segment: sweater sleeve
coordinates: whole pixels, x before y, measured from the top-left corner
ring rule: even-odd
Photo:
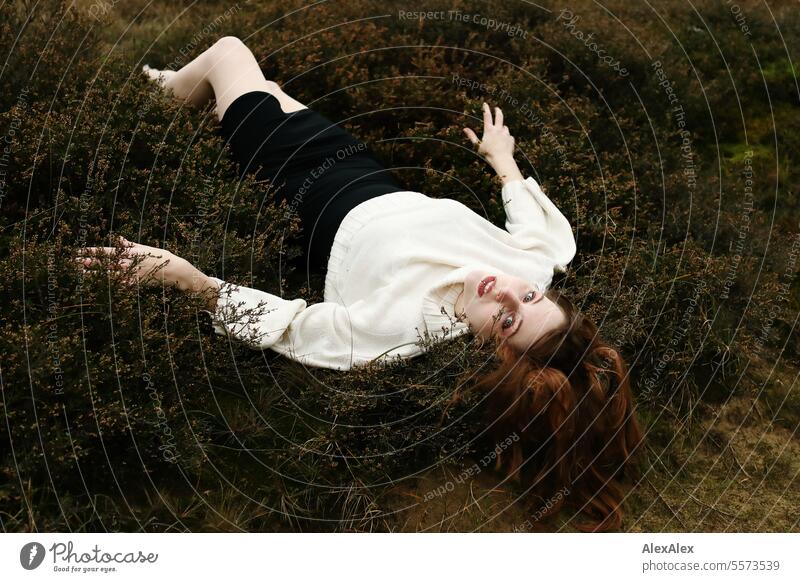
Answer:
[[[573,258],[576,252],[576,243],[569,221],[541,189],[539,184],[532,177],[507,183],[502,187],[502,197],[507,219],[505,228],[523,248],[539,253],[552,262],[555,269],[565,271],[568,264]]]
[[[260,290],[236,285],[214,278],[220,285],[220,293],[215,312],[209,312],[215,332],[219,335],[231,337],[254,349],[271,349],[309,366],[345,370],[370,362],[392,350],[394,345],[382,345],[393,341],[397,337],[386,337],[384,342],[376,341],[376,335],[370,332],[370,322],[374,315],[355,305],[347,307],[334,302],[320,302],[309,306],[305,300],[299,298],[288,300]],[[414,341],[396,347],[401,349],[390,355],[414,356],[422,352]]]

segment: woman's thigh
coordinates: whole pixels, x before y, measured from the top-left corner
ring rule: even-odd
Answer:
[[[263,91],[274,95],[279,102],[282,110],[287,113],[307,108],[304,104],[287,95],[276,82],[265,79],[256,58],[243,42],[236,37],[222,37],[207,54],[207,79],[214,91],[216,102],[216,115],[221,121],[228,108],[239,96],[252,91]]]

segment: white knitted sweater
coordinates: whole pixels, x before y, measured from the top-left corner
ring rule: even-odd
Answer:
[[[547,197],[533,178],[507,183],[501,190],[507,218],[504,231],[456,200],[431,198],[419,192],[403,191],[386,194],[360,203],[346,215],[335,236],[328,263],[323,302],[309,305],[302,298],[286,299],[260,290],[229,284],[217,278],[222,292],[211,320],[217,334],[229,335],[257,349],[271,349],[310,366],[345,370],[362,364],[413,357],[424,352],[420,338],[447,339],[469,331],[466,323],[455,319],[454,302],[463,288],[464,277],[472,270],[499,271],[529,280],[543,291],[551,285],[554,269],[564,271],[577,250],[570,223]]]

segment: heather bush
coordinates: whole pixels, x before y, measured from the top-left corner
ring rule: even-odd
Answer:
[[[217,3],[173,2],[156,8],[144,0],[76,8],[55,0],[3,4],[0,8],[0,50],[7,59],[0,98],[0,133],[3,137],[0,252],[0,407],[0,514],[4,530],[383,530],[397,527],[385,504],[386,492],[441,464],[454,463],[489,446],[479,419],[479,397],[447,405],[465,372],[492,365],[492,354],[464,337],[438,345],[407,364],[345,372],[309,369],[269,352],[256,352],[215,335],[197,297],[128,285],[115,273],[83,275],[71,260],[79,246],[113,244],[115,235],[170,249],[209,274],[279,294],[321,300],[320,281],[306,281],[284,264],[299,253],[300,226],[263,182],[240,180],[218,134],[212,107],[196,111],[155,90],[139,71],[142,64],[179,67],[228,33],[241,37],[259,58],[266,77],[370,143],[407,188],[460,201],[499,226],[504,219],[499,183],[462,136],[462,126],[479,127],[482,100],[501,107],[519,148],[517,158],[523,173],[534,176],[574,225],[579,251],[569,272],[554,279],[628,359],[641,413],[656,442],[667,441],[666,416],[696,423],[705,409],[746,390],[737,380],[753,357],[782,357],[796,365],[800,354],[793,316],[800,304],[794,278],[797,231],[797,84],[786,54],[797,53],[797,35],[777,35],[771,15],[753,2],[741,2],[758,46],[717,3],[662,3],[660,20],[642,4],[578,2],[567,8],[547,2],[543,11],[523,2],[429,2],[423,9],[479,14],[519,27],[519,35],[465,21],[401,18],[397,8],[375,0],[353,0],[308,7],[304,2]],[[590,33],[627,74],[605,64],[574,33]],[[686,116],[679,121],[653,64],[657,60]],[[773,12],[782,29],[797,29],[799,16],[787,6]]]

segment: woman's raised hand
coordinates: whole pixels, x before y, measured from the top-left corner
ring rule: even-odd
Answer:
[[[473,145],[478,145],[478,153],[484,156],[491,165],[500,160],[513,159],[515,141],[508,128],[504,123],[503,114],[499,107],[495,107],[495,115],[493,121],[491,109],[488,104],[484,102],[483,107],[484,125],[482,137],[479,139],[473,130],[465,126],[463,130]]]
[[[495,116],[493,121],[489,105],[483,102],[484,122],[483,137],[479,140],[473,130],[469,128],[464,128],[465,133],[472,143],[479,146],[478,153],[484,156],[495,171],[504,185],[510,182],[519,181],[524,179],[514,159],[515,140],[510,134],[508,127],[503,124],[503,114],[499,107],[495,107]]]
[[[184,259],[166,250],[132,242],[120,236],[121,250],[115,247],[86,247],[81,249],[76,260],[83,268],[84,272],[105,268],[120,271],[132,282],[136,280],[144,284],[152,285],[173,286],[183,291],[199,292],[210,287],[217,287],[209,278]]]

